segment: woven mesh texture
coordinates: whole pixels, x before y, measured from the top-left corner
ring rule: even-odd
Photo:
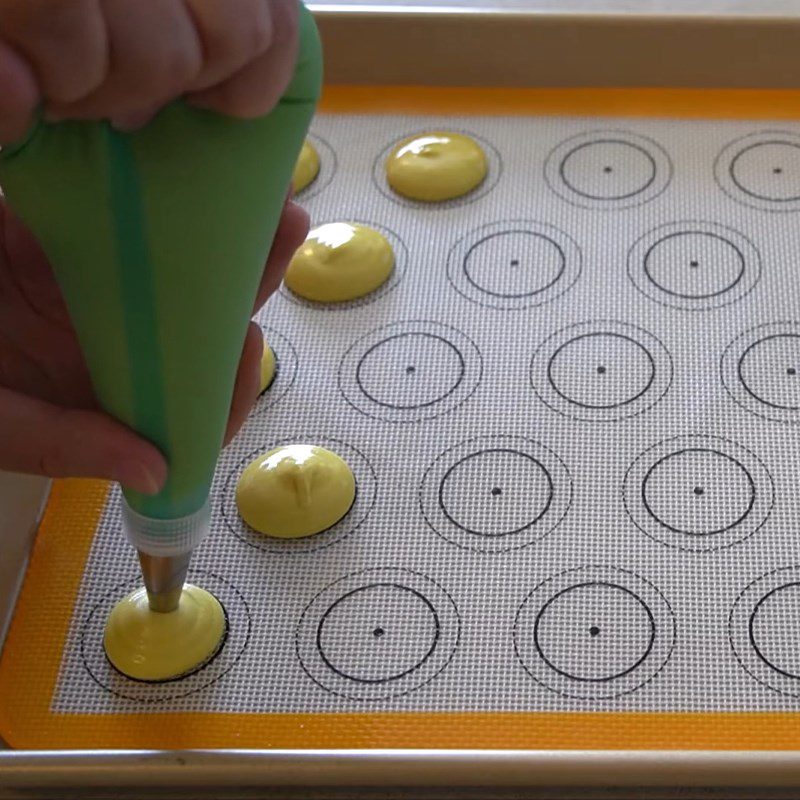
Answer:
[[[118,494],[109,498],[86,568],[53,701],[54,711],[114,713],[162,709],[230,712],[392,710],[761,710],[796,708],[800,694],[800,505],[797,501],[800,406],[800,224],[800,153],[798,133],[766,131],[756,124],[585,119],[324,116],[314,126],[324,170],[304,198],[315,222],[354,220],[386,231],[397,253],[397,273],[376,295],[338,307],[320,307],[279,291],[259,317],[278,359],[278,378],[220,460],[214,489],[213,533],[196,554],[191,579],[215,592],[226,607],[230,628],[225,648],[205,669],[181,681],[153,687],[114,674],[101,653],[102,621],[112,602],[137,581],[136,563],[119,530]],[[317,537],[290,543],[264,539],[241,523],[232,496],[238,474],[251,457],[287,441],[326,445],[350,461],[358,483],[358,500],[346,519]],[[491,171],[483,187],[463,199],[429,207],[394,197],[383,178],[382,159],[396,140],[418,131],[444,128],[469,132],[486,146]]]

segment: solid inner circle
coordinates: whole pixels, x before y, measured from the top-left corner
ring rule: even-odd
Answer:
[[[563,274],[566,266],[566,257],[560,246],[553,240],[541,234],[523,230],[498,233],[488,236],[471,247],[464,260],[463,269],[468,282],[481,291],[495,297],[511,299],[528,297],[543,292],[555,284]],[[504,265],[509,265],[513,270],[506,269]]]
[[[656,634],[655,622],[649,607],[634,593],[621,585],[599,582],[586,582],[561,591],[546,603],[537,616],[533,631],[534,643],[541,657],[553,669],[562,675],[577,681],[601,682],[619,678],[633,671],[647,656],[652,648]]]
[[[772,590],[759,601],[750,619],[749,630],[751,643],[757,654],[767,665],[790,678],[800,678],[800,583],[791,583]]]
[[[461,352],[450,342],[440,336],[424,333],[405,333],[389,337],[372,346],[363,356],[356,369],[356,380],[363,393],[372,401],[384,407],[404,410],[427,407],[442,400],[456,390],[464,377],[465,365]],[[414,375],[414,380],[398,380],[398,375]]]
[[[702,231],[682,231],[665,236],[652,245],[644,257],[644,271],[649,280],[664,292],[676,297],[692,300],[708,299],[732,289],[739,283],[745,273],[746,263],[743,253],[734,243],[718,235]],[[702,261],[703,270],[697,269]]]
[[[744,521],[755,503],[756,489],[750,474],[740,462],[724,453],[709,449],[697,448],[683,450],[666,456],[655,463],[646,474],[642,488],[642,498],[646,509],[659,523],[674,532],[696,536],[714,535],[727,531]]]
[[[655,364],[649,352],[640,344],[629,337],[613,333],[598,332],[579,336],[561,345],[553,355],[548,366],[548,378],[554,390],[565,400],[585,408],[598,409],[609,409],[635,401],[649,389],[655,379]]]
[[[421,666],[435,650],[440,633],[438,615],[429,601],[416,590],[398,584],[375,584],[353,590],[334,602],[323,615],[317,630],[317,648],[325,664],[340,676],[363,683],[381,683],[399,679]]]
[[[763,338],[749,346],[741,356],[738,367],[739,378],[747,392],[757,400],[773,408],[794,411],[800,409],[800,382],[789,379],[797,374],[794,366],[786,367],[786,363],[797,363],[800,359],[800,334],[778,334]]]
[[[732,160],[729,169],[732,180],[739,189],[749,195],[758,199],[779,203],[800,200],[800,145],[791,141],[774,140],[757,142],[742,149]],[[781,175],[780,181],[775,180],[774,175]]]
[[[560,164],[560,175],[567,186],[578,194],[591,199],[608,201],[621,200],[632,197],[647,189],[656,179],[657,169],[655,159],[643,146],[622,140],[601,140],[577,146],[566,155]]]
[[[499,448],[481,451],[467,456],[449,468],[441,482],[439,489],[439,504],[447,519],[465,532],[481,536],[495,537],[518,533],[536,524],[547,512],[553,500],[554,488],[549,472],[540,462],[528,454],[508,449]],[[490,502],[486,497],[485,486],[493,486]],[[493,482],[502,477],[502,489]]]

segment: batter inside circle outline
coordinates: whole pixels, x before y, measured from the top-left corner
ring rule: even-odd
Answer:
[[[742,387],[757,401],[777,410],[786,410],[795,411],[800,409],[800,406],[788,406],[775,404],[759,396],[750,389],[743,376],[742,371],[743,362],[752,349],[759,345],[774,339],[791,338],[800,339],[800,335],[794,334],[778,333],[780,334],[773,334],[750,344],[740,357],[737,364],[737,374]]]
[[[656,366],[652,356],[648,350],[636,340],[623,334],[612,332],[597,331],[580,335],[563,343],[552,355],[549,360],[547,370],[548,381],[558,395],[568,402],[587,409],[607,409],[619,407],[634,402],[648,391],[654,382],[656,375]],[[552,372],[554,361],[564,348],[581,340],[595,337],[612,337],[628,341],[636,346],[647,356],[651,369],[647,385],[637,394],[633,397],[618,403],[606,404],[591,404],[578,401],[562,393],[553,379]]]
[[[756,487],[751,475],[745,466],[736,459],[722,452],[708,448],[687,448],[667,455],[661,458],[649,468],[642,482],[641,489],[641,497],[644,507],[651,516],[667,529],[675,533],[692,536],[712,536],[731,530],[741,523],[750,513],[754,506],[756,498]],[[750,490],[750,495],[747,509],[735,521],[720,529],[698,533],[673,527],[661,519],[650,506],[646,497],[646,486],[654,470],[669,459],[688,453],[711,453],[723,457],[741,469],[746,477]]]
[[[402,410],[407,410],[430,407],[450,396],[461,384],[465,375],[466,367],[463,355],[453,343],[441,336],[424,332],[409,331],[403,333],[395,334],[372,345],[362,356],[356,368],[355,375],[357,385],[363,394],[370,400],[380,406]],[[391,341],[410,336],[424,337],[438,340],[448,346],[457,355],[459,364],[457,380],[446,393],[428,402],[408,404],[387,403],[372,396],[363,385],[361,378],[361,372],[364,362],[371,353]]]
[[[395,583],[378,583],[355,588],[336,600],[324,613],[317,627],[316,638],[316,648],[322,660],[334,673],[347,680],[370,684],[377,684],[388,683],[403,678],[420,668],[431,656],[435,651],[440,638],[441,630],[439,618],[435,608],[423,594],[410,587]],[[322,646],[322,628],[327,618],[338,605],[354,595],[374,588],[385,588],[398,589],[410,593],[425,604],[433,616],[434,632],[433,642],[424,657],[411,667],[400,673],[386,678],[373,679],[365,678],[356,678],[343,672],[333,665],[327,657]]]
[[[654,644],[656,631],[655,620],[649,607],[636,593],[625,587],[605,581],[591,581],[570,586],[560,591],[546,602],[537,615],[534,625],[534,643],[537,651],[546,664],[557,673],[571,680],[589,683],[602,683],[621,678],[631,673],[649,656]],[[558,598],[574,590],[584,588],[597,586],[619,590],[634,598],[646,612],[650,628],[650,634],[647,647],[643,655],[630,667],[617,674],[601,678],[590,678],[573,676],[554,665],[545,655],[540,645],[539,638],[539,626],[542,615]]]
[[[792,147],[796,149],[800,150],[800,146],[790,141],[782,140],[769,140],[757,142],[746,147],[737,153],[731,161],[728,169],[731,179],[737,188],[749,196],[762,200],[775,203],[782,203],[795,202],[800,200],[800,195],[786,198],[778,198],[759,194],[744,187],[737,179],[735,173],[735,166],[738,160],[746,153],[751,150],[767,145],[776,145]]]
[[[115,675],[137,687],[151,687],[155,691],[181,685],[186,681],[205,674],[225,652],[230,654],[232,630],[246,627],[244,639],[236,653],[231,656],[232,660],[220,673],[215,675],[207,682],[191,688],[181,694],[151,697],[134,695],[117,689],[106,683],[93,671],[92,666],[97,664],[88,656],[89,646],[87,642],[93,617],[106,605],[114,603],[122,593],[140,584],[140,578],[134,578],[119,584],[100,598],[91,609],[81,627],[78,645],[78,653],[82,665],[92,682],[98,687],[116,697],[148,705],[154,705],[183,699],[206,689],[220,680],[236,667],[249,645],[252,635],[252,616],[247,602],[242,594],[234,584],[212,571],[199,569],[189,571],[189,579],[193,580],[200,576],[220,583],[231,592],[230,597],[241,605],[244,620],[232,626],[228,607],[217,596],[223,592],[211,592],[222,608],[225,621],[224,634],[217,648],[209,658],[183,674],[164,680],[146,680],[134,678],[121,672],[111,662],[103,646],[101,625],[97,644],[102,652],[102,663]]]
[[[666,235],[650,246],[645,255],[643,261],[644,271],[650,281],[662,291],[670,295],[684,299],[693,300],[709,299],[723,294],[733,289],[742,279],[745,273],[747,262],[743,253],[735,243],[716,234],[697,230],[685,230]],[[692,234],[704,236],[721,241],[733,247],[740,260],[740,268],[736,279],[728,286],[718,291],[702,295],[689,295],[673,291],[661,285],[651,274],[648,263],[653,250],[658,246],[670,239]]]
[[[509,299],[518,299],[532,296],[545,291],[557,283],[563,275],[566,269],[567,257],[562,247],[554,240],[540,233],[522,229],[516,229],[491,234],[473,244],[463,258],[462,269],[468,282],[479,291],[494,297]],[[481,286],[474,281],[467,267],[467,262],[470,256],[476,248],[492,239],[504,236],[510,234],[522,234],[542,239],[556,247],[560,257],[560,264],[557,275],[546,285],[529,292],[515,294],[499,293]]]
[[[501,536],[508,536],[518,534],[533,526],[547,514],[553,501],[554,489],[552,479],[548,470],[539,460],[526,453],[510,449],[498,448],[493,448],[469,454],[448,468],[439,485],[438,494],[439,505],[447,519],[459,529],[473,535],[495,539]],[[476,531],[466,527],[451,516],[444,501],[444,486],[452,472],[461,465],[474,458],[493,453],[509,454],[527,459],[541,469],[547,479],[547,499],[544,507],[534,519],[521,527],[511,531],[505,531],[500,534],[495,534]]]
[[[559,174],[565,185],[578,194],[593,200],[612,202],[632,198],[649,188],[656,180],[658,168],[656,163],[651,154],[638,144],[621,139],[601,139],[584,143],[572,149],[563,157],[559,166]],[[617,195],[610,197],[590,194],[573,186],[565,176],[565,165],[568,159],[580,150],[600,144],[611,144],[624,145],[636,149],[646,157],[652,168],[652,174],[646,184],[632,192],[622,195]]]

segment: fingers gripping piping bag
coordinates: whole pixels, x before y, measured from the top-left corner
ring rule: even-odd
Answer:
[[[53,265],[88,365],[95,391],[103,409],[157,445],[169,461],[169,475],[163,491],[152,497],[124,489],[123,526],[139,555],[152,609],[167,611],[177,606],[191,552],[208,532],[210,486],[225,430],[239,359],[263,268],[278,224],[295,163],[315,109],[321,85],[321,48],[311,14],[301,5],[299,58],[292,83],[272,113],[252,121],[238,120],[175,102],[138,133],[118,133],[105,122],[37,123],[22,142],[0,151],[0,183],[10,204],[38,238]]]

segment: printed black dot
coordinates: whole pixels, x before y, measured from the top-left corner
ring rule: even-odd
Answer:
[[[513,259],[509,262],[512,267],[516,267],[519,266],[520,263],[518,259]]]
[[[597,368],[597,373],[601,375],[605,374],[606,372],[606,367],[600,364]]]
[[[494,496],[498,496],[502,494],[502,489],[499,487],[496,487],[492,488],[491,493]]]
[[[697,260],[694,260],[690,261],[690,266],[695,268],[698,267],[699,267],[699,263]]]
[[[592,637],[596,637],[600,633],[600,629],[596,626],[592,626],[591,628],[590,626],[589,632]]]
[[[383,628],[379,627],[373,630],[373,635],[375,638],[379,638],[383,636],[385,634],[385,630]]]
[[[773,169],[773,173],[776,174],[782,174],[783,171],[781,167],[776,167],[774,168]]]
[[[796,374],[796,370],[794,367],[791,367],[787,368],[787,374],[791,376],[793,376]]]
[[[611,173],[613,170],[614,169],[610,166],[605,166],[603,170],[605,174]]]
[[[702,487],[695,487],[693,491],[695,495],[700,496],[704,494],[704,488]]]
[[[416,367],[412,365],[408,365],[405,370],[406,374],[411,374],[415,373],[416,369]]]

